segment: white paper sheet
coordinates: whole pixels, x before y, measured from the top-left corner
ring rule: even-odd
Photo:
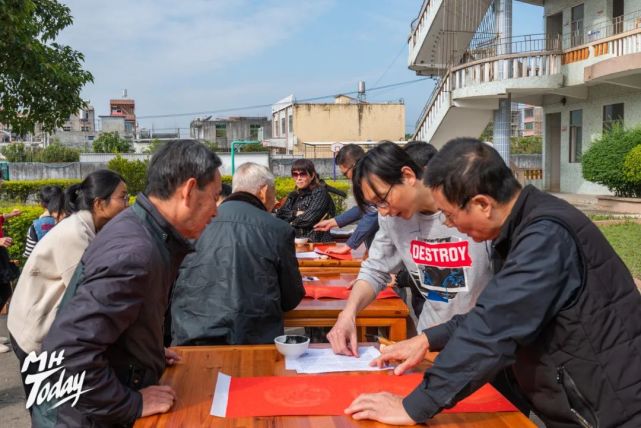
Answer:
[[[311,252],[297,252],[295,256],[299,259],[319,259],[323,257],[323,256],[313,251],[309,251]]]
[[[229,391],[231,379],[231,376],[225,374],[219,371],[218,375],[211,407],[210,411],[210,415],[221,417],[225,417],[226,413],[229,395]]]
[[[299,373],[304,373],[309,374],[320,373],[354,371],[373,371],[386,370],[390,368],[381,369],[369,366],[369,363],[381,354],[373,345],[368,347],[359,347],[359,357],[337,355],[330,349],[316,349],[312,348],[308,349],[306,353],[297,358],[286,357],[285,366],[287,370],[295,370]]]

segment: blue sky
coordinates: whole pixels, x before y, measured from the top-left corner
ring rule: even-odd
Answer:
[[[422,1],[398,0],[182,0],[113,0],[106,2],[79,0],[62,0],[71,10],[75,23],[61,34],[60,40],[85,54],[85,67],[93,73],[95,81],[83,89],[82,96],[95,107],[97,115],[108,114],[108,99],[121,97],[124,88],[135,101],[137,116],[147,116],[212,111],[247,106],[270,104],[290,94],[302,99],[354,91],[360,79],[370,88],[417,79],[416,75],[407,68],[407,39],[411,22],[419,12]],[[427,80],[412,84],[368,93],[368,101],[404,100],[406,105],[406,132],[413,132],[415,122],[432,90],[433,81]],[[543,9],[514,1],[513,35],[539,33],[543,31]],[[194,116],[139,119],[139,126],[158,129],[187,127]],[[218,118],[231,115],[270,116],[269,107],[217,113]]]

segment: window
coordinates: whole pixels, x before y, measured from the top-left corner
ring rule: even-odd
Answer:
[[[530,118],[534,116],[534,110],[532,109],[525,109],[524,112],[524,117],[526,118]]]
[[[525,129],[528,130],[533,130],[534,128],[534,123],[532,122],[528,122],[524,124]]]
[[[571,26],[570,30],[571,32],[570,37],[571,47],[580,45],[584,43],[584,22],[583,24],[584,16],[584,6],[585,5],[581,4],[571,8]]]
[[[570,111],[569,154],[569,163],[577,163],[581,161],[582,147],[582,110]]]
[[[281,135],[285,135],[287,134],[286,125],[286,121],[285,117],[282,117],[281,120]]]
[[[258,134],[259,130],[261,127],[261,125],[257,124],[250,124],[249,127],[249,139],[252,140],[257,140],[258,138]]]
[[[618,104],[604,105],[603,108],[603,132],[607,132],[616,124],[623,125],[624,119],[624,103],[616,103]]]
[[[291,113],[288,117],[289,121],[288,125],[289,131],[291,134],[293,131],[293,116]]]
[[[226,139],[226,124],[217,124],[215,125],[216,129],[216,139]]]

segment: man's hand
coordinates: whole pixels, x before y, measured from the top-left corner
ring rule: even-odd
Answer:
[[[333,228],[338,227],[336,220],[334,218],[330,219],[321,221],[315,225],[314,226],[314,230],[317,231],[328,231]]]
[[[329,341],[335,354],[340,354],[350,356],[358,356],[358,347],[357,334],[355,322],[355,315],[342,311],[339,315],[335,324],[327,335]]]
[[[171,408],[176,398],[176,394],[172,388],[168,386],[154,385],[142,389],[139,391],[142,395],[143,405],[141,418],[143,417],[166,412]]]
[[[0,246],[7,248],[11,246],[13,243],[13,241],[11,237],[2,237],[4,238],[0,238]]]
[[[165,348],[165,360],[167,365],[170,366],[174,365],[176,362],[181,361],[181,356],[176,352],[175,351],[168,348]]]
[[[329,253],[341,254],[345,254],[349,253],[351,250],[350,246],[344,245],[337,245],[333,247],[329,247],[326,251]]]
[[[381,368],[385,366],[388,361],[402,361],[394,370],[394,374],[401,375],[406,371],[414,367],[423,361],[429,348],[429,343],[425,334],[421,333],[410,339],[399,342],[392,345],[386,346],[381,350],[381,355],[370,363],[371,366],[377,366]]]
[[[345,409],[345,413],[350,415],[357,420],[369,419],[392,425],[414,425],[416,423],[406,412],[402,404],[403,397],[386,392],[371,394],[362,394],[353,401],[347,409]]]

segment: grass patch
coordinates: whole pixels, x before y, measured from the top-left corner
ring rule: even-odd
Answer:
[[[641,224],[629,222],[623,224],[604,226],[600,227],[600,229],[618,254],[623,260],[626,265],[630,270],[635,278],[641,278],[641,252],[639,252],[639,242],[641,242]]]

